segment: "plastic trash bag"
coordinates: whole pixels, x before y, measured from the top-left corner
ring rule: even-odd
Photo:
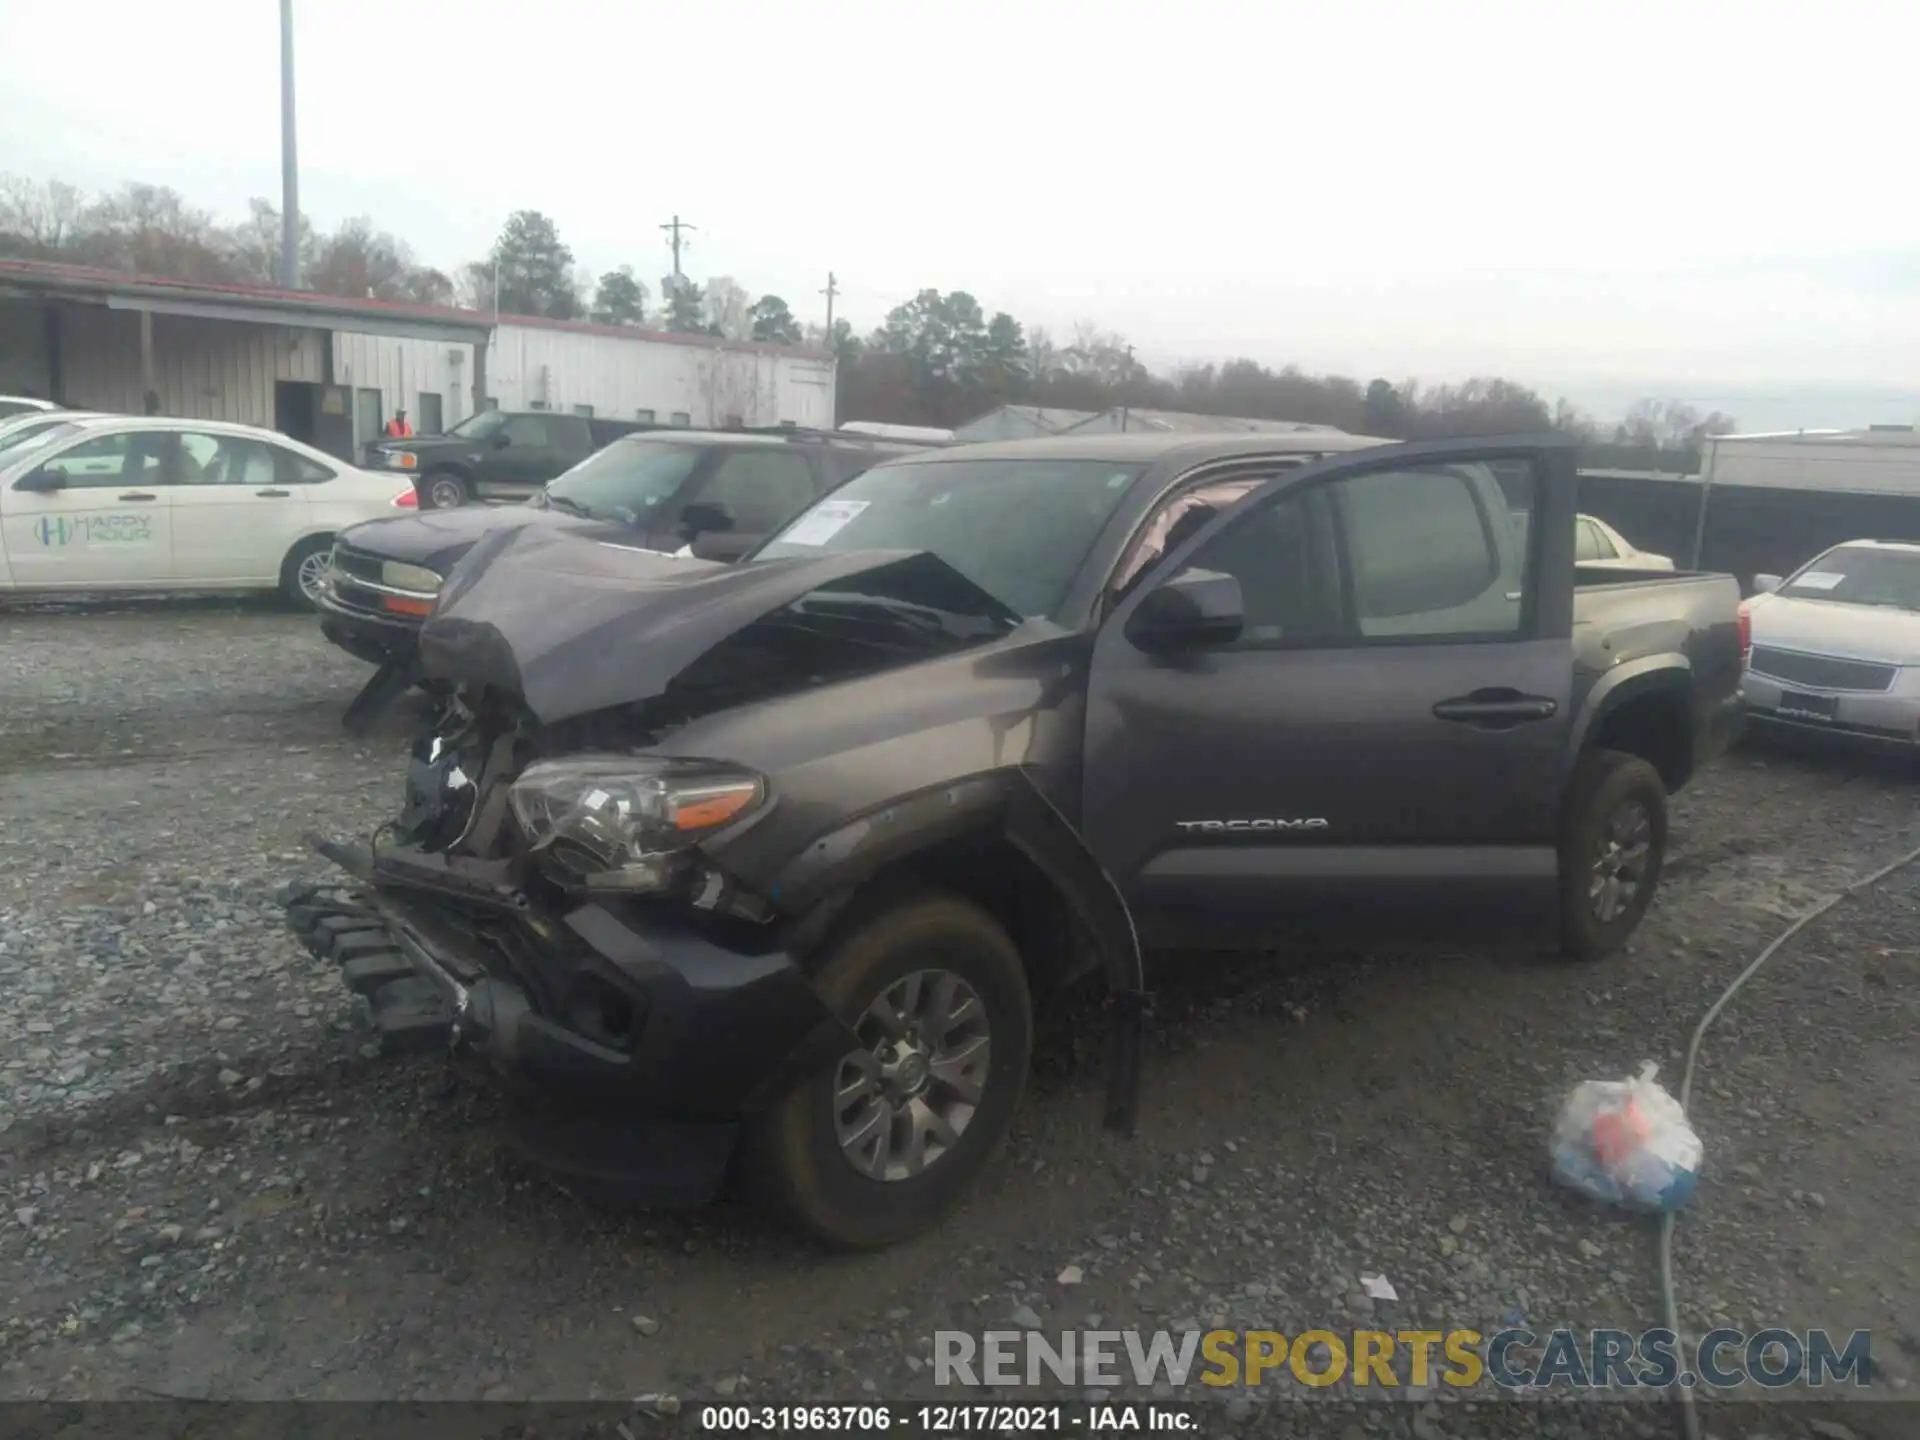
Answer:
[[[1558,1180],[1594,1198],[1633,1209],[1658,1212],[1680,1208],[1692,1195],[1703,1154],[1702,1145],[1678,1101],[1653,1079],[1657,1066],[1648,1062],[1634,1078],[1624,1081],[1587,1081],[1575,1087],[1560,1110],[1551,1143],[1552,1170]]]

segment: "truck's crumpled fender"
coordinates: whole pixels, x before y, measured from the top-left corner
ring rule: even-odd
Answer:
[[[1112,1026],[1109,1043],[1106,1125],[1131,1134],[1137,1121],[1143,1036],[1151,999],[1145,990],[1143,958],[1132,916],[1119,889],[1067,819],[1022,771],[1012,767],[934,786],[849,821],[815,840],[769,884],[769,897],[799,919],[803,950],[823,934],[863,883],[885,867],[962,835],[997,832],[1032,862],[1064,900],[1092,944],[1107,987]]]
[[[1095,946],[1107,982],[1110,1023],[1107,1068],[1106,1126],[1131,1135],[1137,1126],[1146,1022],[1152,1005],[1145,983],[1143,955],[1129,908],[1116,882],[1088,849],[1068,820],[1024,774],[1016,773],[1007,797],[1006,828],[1007,838],[1041,869],[1068,902]]]

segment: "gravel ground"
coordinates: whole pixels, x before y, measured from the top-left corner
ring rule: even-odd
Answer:
[[[629,1214],[571,1196],[500,1149],[486,1100],[433,1063],[374,1059],[356,1002],[286,937],[273,892],[292,875],[315,872],[301,833],[365,834],[395,805],[406,715],[356,744],[337,722],[364,670],[322,643],[311,620],[221,604],[0,614],[0,1296],[0,1398],[616,1399],[644,1392],[747,1400],[935,1396],[926,1362],[935,1329],[1213,1326],[1434,1328],[1658,1323],[1651,1230],[1548,1185],[1543,1141],[1565,1088],[1657,1060],[1676,1085],[1687,1034],[1720,987],[1801,907],[1920,841],[1912,781],[1902,772],[1845,761],[1742,751],[1705,775],[1677,804],[1675,849],[1662,899],[1627,956],[1592,970],[1516,957],[1165,958],[1142,1134],[1128,1142],[1100,1132],[1097,1017],[1077,1002],[1044,1019],[1035,1090],[1004,1157],[963,1211],[937,1233],[875,1257],[822,1257],[730,1203],[692,1214]],[[1683,1325],[1870,1327],[1884,1394],[1920,1400],[1920,1248],[1916,1243],[1920,868],[1818,922],[1746,990],[1710,1037],[1693,1107],[1708,1168],[1675,1242]],[[1361,1407],[1303,1403],[1297,1388],[1241,1396],[1217,1409],[1218,1433],[1628,1436],[1672,1433],[1671,1415],[1629,1404],[1460,1406],[1445,1392]],[[1712,1409],[1709,1428],[1722,1435],[1920,1434],[1920,1409],[1857,1404],[1840,1419],[1803,1403],[1768,1414]],[[1400,1299],[1370,1300],[1360,1275],[1385,1274]]]

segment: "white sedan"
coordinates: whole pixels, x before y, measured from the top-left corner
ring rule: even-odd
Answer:
[[[0,451],[0,593],[199,590],[276,591],[291,602],[310,606],[325,578],[333,536],[340,530],[418,503],[411,483],[401,489],[394,477],[366,472],[276,432],[214,421],[122,416],[79,419],[45,429],[18,447]]]
[[[1638,550],[1615,529],[1595,517],[1583,514],[1576,518],[1576,564],[1592,567],[1639,570],[1673,570],[1674,561],[1668,556]]]

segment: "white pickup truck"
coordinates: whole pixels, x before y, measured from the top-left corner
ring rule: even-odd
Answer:
[[[0,452],[0,593],[200,590],[277,591],[291,602],[310,606],[325,576],[333,536],[340,530],[418,503],[411,481],[365,472],[276,432],[214,421],[121,416],[83,418],[49,428]]]

